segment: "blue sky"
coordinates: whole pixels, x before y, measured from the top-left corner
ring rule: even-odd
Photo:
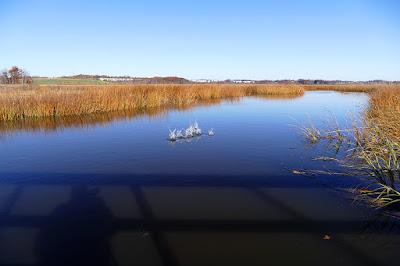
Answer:
[[[136,76],[181,76],[194,79],[202,78],[223,79],[231,78],[268,79],[288,79],[309,78],[358,80],[382,79],[400,80],[400,1],[375,0],[299,1],[290,0],[260,1],[251,0],[243,1],[226,0],[170,1],[153,0],[141,1],[40,1],[0,0],[0,23],[1,27],[0,56],[0,69],[16,65],[26,68],[31,74],[54,76],[84,73],[89,74],[129,75]]]

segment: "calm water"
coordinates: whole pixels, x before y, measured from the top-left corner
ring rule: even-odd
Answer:
[[[340,169],[332,163],[313,161],[314,157],[323,154],[325,147],[311,147],[305,142],[296,125],[312,120],[314,124],[323,126],[326,118],[334,116],[342,125],[350,117],[359,115],[367,104],[367,96],[362,94],[344,94],[333,92],[308,92],[302,97],[291,99],[245,98],[239,101],[205,105],[185,110],[156,111],[151,115],[122,115],[75,121],[39,121],[11,126],[1,126],[0,145],[0,265],[287,265],[395,265],[399,258],[400,238],[397,221],[353,202],[342,189],[352,187],[360,183],[357,178],[334,176],[307,177],[291,174],[294,169]],[[202,136],[191,141],[171,143],[166,140],[168,129],[185,127],[196,120],[203,129],[215,128],[215,137]],[[331,240],[323,239],[326,234]]]

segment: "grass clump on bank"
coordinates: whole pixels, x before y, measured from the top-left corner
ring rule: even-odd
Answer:
[[[365,162],[363,170],[369,172],[372,177],[377,181],[377,186],[373,186],[371,190],[362,191],[361,195],[372,199],[373,203],[382,206],[391,206],[395,205],[400,206],[400,92],[399,88],[391,87],[374,91],[370,96],[370,106],[366,113],[365,124],[365,128],[362,133],[358,133],[357,144],[360,148],[359,159]]]
[[[200,103],[209,100],[236,98],[245,96],[268,95],[275,96],[294,97],[303,95],[304,91],[301,86],[293,85],[221,85],[217,84],[203,85],[191,85],[127,85],[77,86],[31,86],[27,87],[15,86],[6,86],[0,87],[0,120],[6,121],[40,117],[80,115],[127,110],[143,110],[160,107],[182,107]]]
[[[320,141],[329,141],[332,147],[346,149],[344,156],[337,160],[348,172],[347,174],[358,176],[364,176],[366,181],[363,188],[356,190],[358,197],[369,201],[373,204],[380,207],[400,207],[400,88],[393,86],[386,86],[371,92],[370,97],[369,106],[361,123],[355,123],[352,129],[342,129],[338,127],[324,131],[313,127],[302,129],[305,136],[312,143],[316,143]],[[318,132],[318,139],[310,137],[315,135],[308,132]]]

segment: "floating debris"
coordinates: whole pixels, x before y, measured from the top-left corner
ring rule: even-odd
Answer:
[[[330,240],[333,238],[329,235],[328,234],[324,235],[325,236],[321,239],[326,240]]]
[[[312,160],[317,161],[338,161],[337,159],[333,157],[329,157],[321,156],[322,157],[317,157],[312,159]]]
[[[306,175],[307,173],[305,171],[293,170],[292,169],[292,173],[298,175]]]

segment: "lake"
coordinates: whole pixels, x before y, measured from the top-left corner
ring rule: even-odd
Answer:
[[[395,265],[399,258],[400,238],[398,221],[360,203],[354,203],[348,190],[361,183],[359,178],[340,175],[326,175],[308,176],[292,174],[293,170],[327,169],[340,172],[341,168],[333,162],[320,162],[312,159],[331,151],[326,147],[309,145],[300,132],[299,125],[311,123],[323,127],[328,119],[333,117],[342,125],[346,126],[352,118],[358,118],[369,103],[367,95],[359,93],[320,92],[306,92],[304,96],[295,98],[276,98],[250,97],[232,101],[213,102],[182,109],[154,110],[148,113],[129,113],[107,114],[85,118],[47,119],[0,125],[0,265],[290,265]],[[171,142],[167,140],[169,129],[186,127],[196,120],[203,130],[214,128],[215,136],[204,135],[193,139]]]

